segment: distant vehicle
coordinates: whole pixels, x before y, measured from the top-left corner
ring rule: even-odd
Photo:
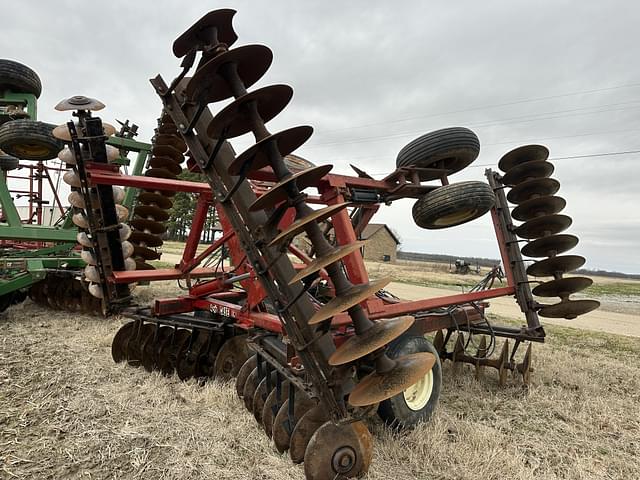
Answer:
[[[472,272],[476,273],[476,274],[480,273],[479,263],[476,264],[475,269],[472,269],[472,264],[462,259],[457,259],[455,262],[455,271],[452,273],[461,274],[468,274]]]

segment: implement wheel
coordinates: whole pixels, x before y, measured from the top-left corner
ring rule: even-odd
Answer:
[[[413,167],[442,169],[446,175],[450,175],[463,169],[473,162],[479,154],[480,146],[478,137],[469,129],[461,127],[451,127],[428,133],[414,140],[405,146],[399,153],[396,160],[396,167]],[[433,180],[442,177],[442,172],[419,172],[419,178],[423,181]]]
[[[11,292],[3,295],[0,295],[0,312],[3,312],[10,306],[14,303],[14,294],[15,293]]]
[[[412,428],[419,422],[424,422],[430,419],[438,402],[441,387],[442,375],[441,365],[438,353],[434,346],[423,337],[410,335],[402,335],[389,346],[387,353],[390,358],[395,358],[419,352],[429,352],[435,356],[436,362],[432,369],[418,382],[401,393],[381,402],[378,409],[379,416],[389,425],[395,428]]]
[[[15,93],[22,93],[33,94],[37,98],[40,96],[42,89],[41,81],[37,74],[30,68],[24,65],[14,61],[5,59],[0,59],[0,90],[8,89]]]
[[[20,159],[39,161],[54,159],[63,147],[63,143],[52,135],[52,131],[55,125],[37,121],[23,119],[5,123],[0,126],[0,149],[11,155]]]
[[[495,205],[495,196],[490,186],[484,182],[474,181],[468,181],[443,186],[426,194],[415,203],[412,210],[413,219],[417,225],[426,229],[442,229],[466,223],[480,217],[489,211]]]
[[[0,170],[4,171],[8,171],[13,170],[17,168],[19,164],[19,160],[12,156],[3,154],[0,150]]]

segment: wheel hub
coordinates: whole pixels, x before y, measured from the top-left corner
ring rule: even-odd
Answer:
[[[479,209],[473,208],[468,208],[456,212],[450,215],[444,216],[433,222],[437,225],[444,226],[461,223],[466,221],[475,217]]]
[[[434,381],[433,376],[433,370],[432,370],[416,383],[403,392],[403,396],[406,403],[409,408],[414,411],[420,411],[428,402],[433,390]]]
[[[333,469],[340,474],[349,472],[355,463],[356,459],[356,454],[353,448],[346,446],[338,449],[334,454],[332,460]]]

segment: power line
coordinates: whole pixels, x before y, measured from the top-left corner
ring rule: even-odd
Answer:
[[[610,156],[615,156],[629,154],[636,154],[640,153],[640,149],[638,150],[633,150],[614,152],[608,152],[593,154],[575,155],[560,157],[551,157],[547,159],[549,160],[557,161],[558,160],[577,159],[597,157]],[[496,166],[496,162],[492,164],[472,164],[465,168],[473,168],[492,167]],[[386,176],[393,172],[387,172],[385,173],[369,173],[369,175]]]
[[[573,159],[590,158],[594,157],[615,156],[629,154],[636,154],[640,153],[640,150],[627,150],[629,151],[611,152],[607,152],[595,154],[575,155],[560,157],[551,157],[547,159],[552,161],[560,160]],[[490,167],[496,164],[485,164],[473,165],[473,164],[468,166],[477,168],[482,167]]]
[[[505,124],[511,124],[533,122],[543,120],[590,115],[615,111],[621,111],[633,108],[640,108],[640,105],[623,108],[602,109],[589,112],[573,113],[588,109],[622,105],[637,104],[640,100],[592,107],[582,107],[577,109],[563,110],[509,118],[493,121],[466,124],[468,127],[477,128],[483,128]],[[395,134],[383,135],[347,140],[340,140],[328,142],[323,142],[309,145],[305,148],[317,148],[345,144],[366,143],[380,141],[384,141],[390,139],[423,134],[424,130],[404,132],[399,132]]]
[[[538,143],[542,141],[591,136],[597,135],[601,136],[614,134],[638,132],[640,131],[640,129],[635,128],[633,129],[628,129],[609,131],[604,131],[567,135],[548,137],[538,137],[533,139],[519,140],[510,140],[501,142],[483,143],[482,142],[481,147],[514,144],[525,144]],[[360,160],[372,160],[391,157],[388,155],[377,155],[374,156],[349,157],[349,161]],[[328,159],[324,159],[324,161],[330,163],[336,161],[344,160],[344,157],[335,157]]]
[[[379,126],[426,118],[430,118],[458,113],[464,113],[468,112],[501,107],[547,100],[602,92],[626,88],[631,88],[640,86],[640,82],[622,85],[589,90],[571,92],[547,96],[518,100],[507,102],[474,107],[463,109],[431,114],[410,117],[367,124],[363,124],[325,131],[324,133],[330,133],[375,126]]]

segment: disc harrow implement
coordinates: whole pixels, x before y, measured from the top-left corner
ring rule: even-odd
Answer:
[[[166,222],[169,218],[169,211],[173,204],[171,198],[176,194],[172,190],[154,190],[144,189],[138,196],[138,201],[131,222],[133,229],[130,241],[134,246],[133,258],[136,264],[136,269],[143,270],[154,269],[147,261],[159,259],[161,255],[157,248],[163,245],[162,235],[166,230]],[[176,126],[168,115],[164,114],[158,120],[158,127],[152,142],[151,158],[148,163],[149,167],[143,175],[150,177],[168,179],[175,179],[182,171],[182,164],[185,158],[186,145],[179,135]]]
[[[292,153],[309,139],[314,129],[304,124],[272,133],[267,126],[292,101],[293,89],[286,85],[270,85],[247,91],[266,74],[274,55],[263,45],[233,46],[237,38],[232,25],[233,9],[209,12],[175,41],[173,48],[183,71],[168,84],[160,75],[150,81],[163,103],[146,173],[122,176],[103,140],[109,131],[90,111],[102,103],[75,97],[60,104],[65,108],[75,107],[77,120],[56,129],[71,147],[60,154],[69,167],[64,180],[72,187],[70,199],[85,266],[81,287],[99,299],[102,311],[121,313],[129,319],[116,333],[111,349],[114,361],[187,379],[234,378],[237,394],[280,452],[287,452],[294,463],[303,463],[308,480],[351,478],[366,474],[372,458],[373,439],[366,418],[376,414],[392,428],[409,428],[430,418],[439,400],[443,360],[471,364],[481,378],[489,367],[498,371],[498,382],[504,385],[510,373],[529,383],[532,370],[532,342],[543,342],[546,335],[536,312],[575,311],[576,304],[564,294],[586,288],[589,279],[561,275],[581,266],[581,257],[559,254],[575,246],[577,238],[563,233],[572,220],[561,212],[567,202],[556,195],[560,184],[550,177],[554,166],[544,158],[528,162],[513,154],[500,161],[504,176],[488,170],[486,181],[449,182],[449,177],[477,159],[481,142],[469,128],[453,127],[424,134],[399,151],[394,172],[380,181],[355,166],[357,177],[332,174],[332,165],[314,165]],[[454,227],[491,213],[508,285],[493,286],[504,278],[498,265],[468,293],[410,301],[401,300],[386,291],[390,278],[369,278],[364,260],[363,230],[381,205],[412,197],[415,224],[429,230]],[[170,268],[151,269],[148,262],[158,258],[173,197],[178,190],[198,197],[181,261]],[[128,283],[182,279],[189,292],[173,298],[155,298],[151,306],[131,305]],[[489,299],[513,294],[527,320],[520,328],[490,324],[484,312]],[[560,304],[543,306],[534,301],[521,254],[547,258],[531,266],[527,273],[554,277],[536,288],[538,296],[561,296]],[[115,185],[141,189],[129,228],[121,223],[128,213],[118,207],[120,192]],[[62,303],[54,293],[72,290],[67,281],[45,282],[33,292],[56,308]],[[209,213],[214,208],[218,231],[204,251],[198,249]],[[178,180],[186,154],[188,170],[201,172],[207,183]],[[236,155],[230,141],[241,135],[251,135],[256,143]],[[514,227],[506,197],[517,204],[513,217],[524,224]],[[531,156],[544,152],[544,147],[529,148]],[[530,240],[521,253],[518,238]],[[436,331],[433,345],[424,336]]]
[[[128,322],[121,327],[116,334],[112,343],[112,357],[115,362],[125,362],[134,367],[143,367],[149,371],[158,371],[168,376],[176,373],[181,380],[196,378],[202,381],[213,378],[228,379],[237,375],[241,367],[250,357],[246,344],[246,336],[229,325],[222,319],[211,318],[206,315],[195,316],[179,315],[163,322],[151,317]]]
[[[114,171],[118,172],[118,165],[113,163],[119,156],[118,149],[104,143],[112,130],[104,126],[100,118],[92,116],[92,111],[104,109],[104,103],[79,95],[60,102],[55,108],[61,111],[72,111],[77,120],[54,128],[53,135],[68,144],[57,156],[68,166],[62,180],[72,188],[68,200],[72,208],[72,221],[78,228],[77,241],[82,246],[81,257],[86,263],[82,276],[84,282],[82,288],[98,301],[85,301],[86,294],[81,295],[84,311],[90,309],[103,314],[111,313],[111,305],[126,303],[130,297],[127,285],[113,285],[106,281],[113,271],[135,270],[135,263],[132,258],[134,247],[128,240],[132,230],[125,224],[129,216],[129,210],[121,205],[126,195],[121,188],[108,185],[90,186],[86,169],[88,163],[102,164]],[[70,288],[64,292],[63,298],[69,297],[74,289]]]
[[[503,173],[502,182],[512,188],[507,194],[508,201],[517,205],[513,213],[513,218],[525,222],[515,228],[515,234],[519,237],[530,241],[521,249],[524,255],[538,259],[526,269],[527,275],[538,278],[553,278],[542,282],[533,289],[533,294],[542,297],[560,297],[560,303],[537,305],[538,314],[543,317],[572,319],[598,308],[599,302],[587,299],[574,299],[569,296],[584,290],[593,283],[587,277],[563,277],[567,274],[583,266],[586,260],[582,257],[575,255],[562,255],[579,243],[577,237],[563,233],[572,223],[571,218],[560,213],[566,205],[565,199],[555,196],[561,184],[550,177],[555,168],[548,160],[549,150],[540,145],[528,145],[513,150],[504,155],[498,164]]]
[[[219,40],[217,32],[232,31],[229,15],[219,12],[218,23],[212,24],[215,14],[209,14],[188,31],[193,32],[200,27],[207,39],[207,46],[195,44],[182,65],[193,63],[191,56],[199,49],[206,52],[184,90],[188,102],[180,106],[173,92],[158,77],[152,81],[184,138],[195,161],[209,180],[216,198],[230,222],[269,299],[280,316],[285,335],[298,360],[294,364],[277,360],[282,355],[278,337],[257,335],[249,339],[257,364],[245,378],[240,375],[238,385],[248,409],[263,409],[272,390],[281,391],[283,382],[288,381],[288,399],[273,404],[274,422],[270,432],[279,451],[289,450],[292,433],[307,410],[318,403],[326,413],[327,422],[320,423],[317,416],[309,418],[296,441],[296,461],[304,460],[307,478],[317,479],[359,476],[367,471],[371,456],[371,433],[352,411],[353,407],[370,407],[401,393],[429,372],[437,361],[433,353],[421,352],[392,359],[385,354],[387,344],[401,335],[414,323],[411,317],[389,323],[372,321],[360,303],[389,282],[385,278],[371,283],[365,278],[353,282],[348,278],[336,248],[327,241],[319,223],[333,216],[346,214],[347,202],[336,203],[317,211],[310,207],[302,190],[312,185],[329,172],[331,166],[314,167],[302,172],[292,173],[283,158],[291,149],[278,150],[282,141],[268,131],[265,124],[284,109],[292,97],[292,89],[285,85],[267,86],[248,93],[247,88],[264,75],[272,60],[271,50],[263,46],[252,45],[231,49]],[[316,312],[307,294],[310,284],[292,280],[296,272],[285,254],[293,237],[304,231],[316,252],[316,264],[323,266],[335,290],[335,298]],[[275,178],[276,185],[257,201],[246,177],[262,167],[270,168]],[[332,318],[343,312],[348,316],[355,340],[336,347],[329,332]],[[257,143],[238,158],[246,159],[240,164],[225,141],[247,133],[253,134]],[[283,211],[282,204],[293,211],[294,221],[279,231],[277,227]],[[215,116],[209,113],[207,103],[228,99],[233,100]],[[264,418],[264,411],[255,411],[256,419]],[[368,374],[355,374],[366,366]],[[344,439],[336,448],[335,437]],[[302,144],[300,140],[290,140],[288,144]],[[180,76],[171,85],[179,85]],[[238,177],[231,175],[238,168]]]

